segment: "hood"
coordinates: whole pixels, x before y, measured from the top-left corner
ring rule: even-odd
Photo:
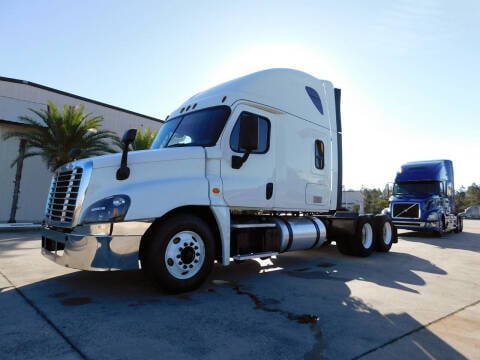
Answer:
[[[173,161],[189,159],[203,159],[205,156],[205,150],[201,147],[178,147],[174,148],[165,148],[152,150],[128,151],[127,166],[133,166],[148,163],[153,165],[154,163],[166,161]],[[116,154],[111,154],[94,157],[87,159],[77,160],[80,161],[91,161],[94,169],[113,167],[120,167],[122,153],[114,153]]]
[[[166,149],[133,151],[128,153],[127,165],[131,171],[127,178],[120,180],[116,178],[116,173],[120,166],[122,153],[112,154],[79,160],[75,163],[71,163],[67,166],[81,165],[85,170],[90,167],[91,171],[85,171],[86,177],[82,177],[86,183],[85,199],[82,206],[82,211],[86,211],[94,202],[119,194],[127,195],[131,199],[131,204],[126,216],[125,220],[156,218],[171,209],[189,204],[202,205],[209,204],[208,189],[208,182],[205,176],[205,149],[201,147],[178,147]],[[82,220],[83,213],[79,213]],[[156,206],[147,206],[154,203]]]

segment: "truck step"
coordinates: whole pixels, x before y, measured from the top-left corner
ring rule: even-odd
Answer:
[[[239,229],[258,228],[275,228],[277,224],[273,223],[241,223],[243,224],[238,223],[236,224],[232,224],[231,227],[235,229]]]
[[[236,260],[244,260],[258,258],[265,258],[273,256],[278,255],[278,252],[262,252],[260,253],[254,253],[250,254],[238,255],[233,256],[233,259]]]

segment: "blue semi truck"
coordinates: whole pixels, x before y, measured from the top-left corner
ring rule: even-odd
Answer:
[[[436,160],[409,162],[401,166],[401,170],[397,173],[389,202],[389,212],[392,219],[397,228],[419,231],[428,231],[440,235],[450,231],[461,232],[463,228],[462,217],[457,214],[455,206],[454,174],[452,161],[443,159],[444,160]]]

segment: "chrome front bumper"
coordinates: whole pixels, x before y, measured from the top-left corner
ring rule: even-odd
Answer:
[[[138,254],[141,238],[152,222],[125,222],[123,223],[115,223],[110,229],[110,224],[104,224],[78,227],[69,233],[44,227],[41,232],[42,238],[42,255],[54,262],[60,265],[67,267],[84,270],[88,270],[139,269],[139,258]]]
[[[393,219],[393,222],[396,227],[400,229],[412,230],[423,231],[434,231],[438,230],[438,222],[434,221],[435,222],[421,221],[400,221]]]

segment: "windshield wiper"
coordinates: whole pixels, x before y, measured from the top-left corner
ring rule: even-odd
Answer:
[[[191,146],[191,144],[187,144],[177,143],[178,144],[167,145],[166,148],[176,147],[180,147]]]

